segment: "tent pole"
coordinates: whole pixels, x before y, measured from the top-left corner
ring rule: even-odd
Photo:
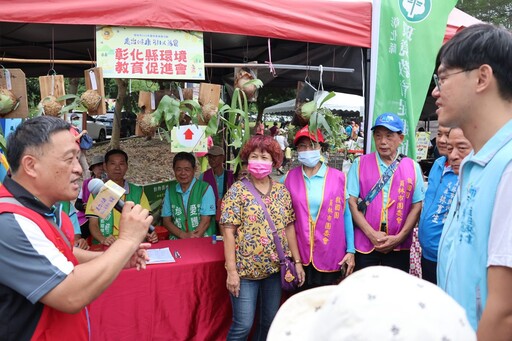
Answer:
[[[47,64],[51,62],[55,64],[96,65],[96,61],[84,60],[66,60],[32,59],[10,58],[5,57],[0,60],[3,62],[16,63]],[[326,72],[332,72],[351,73],[355,70],[351,68],[344,68],[321,66],[295,65],[291,64],[271,64],[276,69],[303,70],[319,71],[322,70]],[[234,63],[204,63],[205,68],[233,68],[237,67],[241,68],[262,69],[269,68],[269,64]]]
[[[51,63],[58,64],[63,64],[86,65],[95,65],[96,61],[86,60],[62,60],[58,59],[54,60],[46,59],[31,59],[13,58],[3,57],[5,58],[1,58],[1,61],[5,63],[7,62],[11,63],[16,63],[39,64],[47,64]]]
[[[321,66],[295,65],[293,64],[271,64],[276,69],[302,70],[320,71],[321,69],[326,72],[333,72],[350,73],[354,72],[354,68],[344,68]],[[208,68],[243,68],[245,67],[253,69],[262,69],[269,68],[270,64],[262,64],[240,63],[204,63],[204,66]]]
[[[365,86],[364,93],[365,108],[363,118],[364,116],[364,125],[363,129],[364,137],[364,154],[370,153],[370,150],[367,149],[367,144],[369,139],[371,139],[370,128],[374,122],[369,122],[369,110],[370,106],[369,103],[370,83],[371,61],[371,54],[370,49],[362,49],[363,57],[362,55],[365,83],[364,81]]]

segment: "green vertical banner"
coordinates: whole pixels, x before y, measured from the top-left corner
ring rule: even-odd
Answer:
[[[400,152],[414,159],[416,158],[415,128],[419,120],[434,70],[437,53],[442,44],[446,29],[448,17],[458,0],[375,0],[373,4],[371,65],[370,85],[369,128],[378,116],[385,112],[393,112],[403,119],[405,124],[405,137]],[[371,142],[371,149],[376,150],[372,139],[368,139],[367,150]]]

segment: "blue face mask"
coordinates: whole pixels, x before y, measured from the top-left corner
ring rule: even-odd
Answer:
[[[298,152],[298,161],[305,166],[308,167],[312,168],[316,166],[320,160],[321,156],[320,149],[314,149],[316,150],[312,150],[302,151]]]

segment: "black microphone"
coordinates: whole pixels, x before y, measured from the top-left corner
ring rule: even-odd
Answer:
[[[104,184],[102,180],[94,178],[95,179],[91,179],[88,185],[88,189],[90,193],[96,196],[100,191],[103,188]],[[114,207],[117,211],[122,212],[125,202],[121,199],[119,199],[117,203],[116,203]],[[149,227],[149,232],[151,233],[155,231],[155,227],[151,224]]]

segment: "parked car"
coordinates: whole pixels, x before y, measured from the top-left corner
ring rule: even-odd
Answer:
[[[137,117],[135,113],[124,111],[121,114],[121,124],[120,137],[127,137],[131,136],[135,134],[136,121]],[[107,129],[107,135],[112,135],[113,124],[114,120],[114,111],[109,111],[105,114],[96,116],[96,120],[103,123]]]
[[[100,121],[91,116],[87,115],[87,124],[86,129],[89,136],[94,140],[99,142],[107,140],[107,126]],[[75,111],[66,115],[66,120],[70,123],[70,118],[72,114],[77,114],[80,118],[80,122],[82,122],[82,112],[77,112]],[[83,126],[78,126],[82,130]]]

